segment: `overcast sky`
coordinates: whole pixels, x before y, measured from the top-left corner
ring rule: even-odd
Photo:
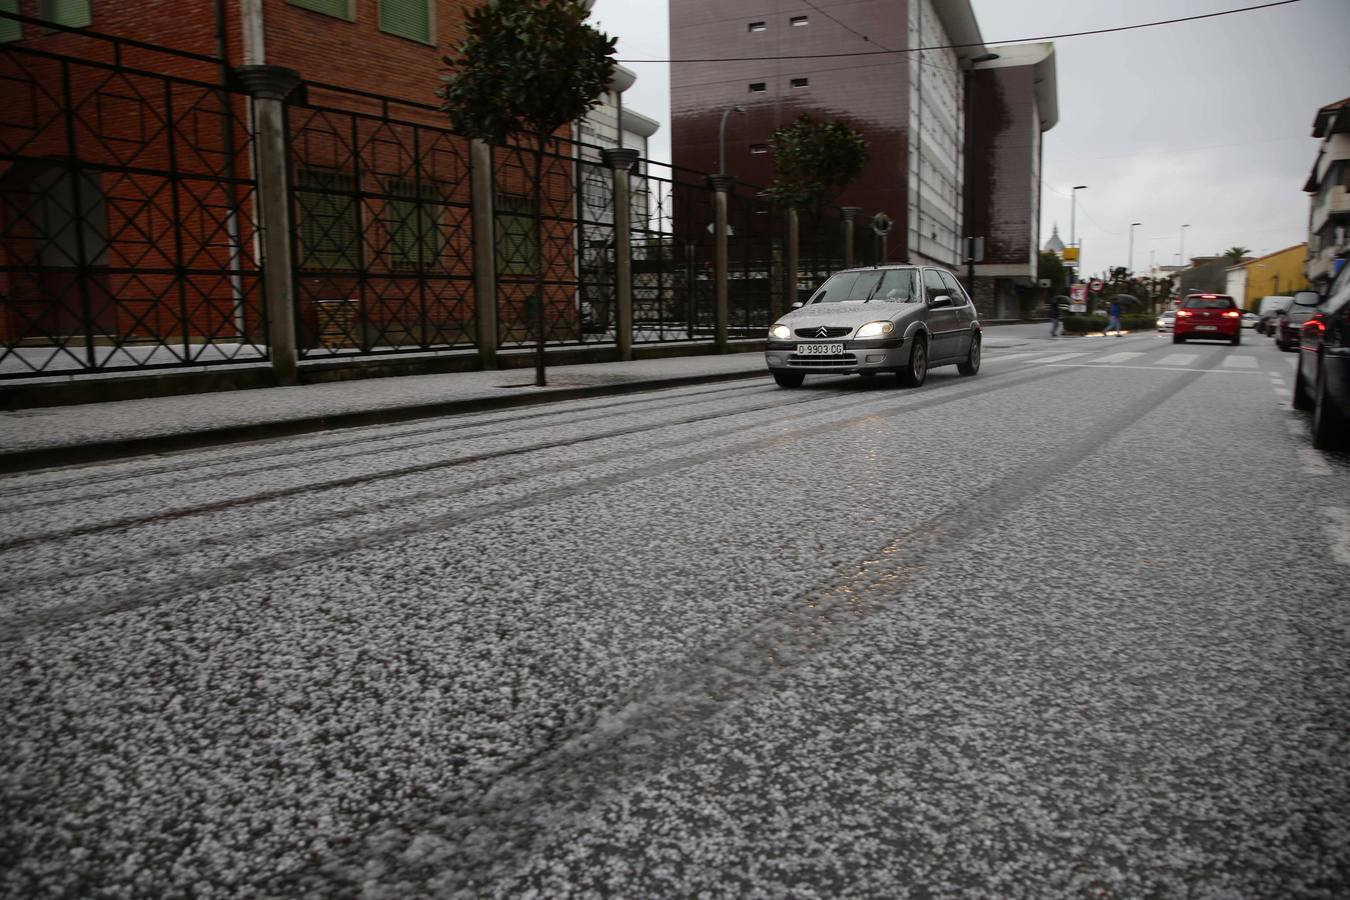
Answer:
[[[1217,253],[1238,244],[1258,255],[1305,241],[1309,198],[1301,189],[1317,153],[1310,127],[1318,107],[1350,96],[1350,6],[1349,0],[1300,0],[1289,5],[1180,24],[1056,40],[1060,123],[1045,135],[1042,242],[1056,223],[1069,242],[1071,186],[1089,185],[1078,193],[1076,224],[1086,273],[1126,264],[1130,222],[1143,223],[1134,230],[1134,269],[1177,261],[1184,223],[1186,257]],[[1060,33],[1121,26],[1240,8],[1263,0],[1038,0],[971,0],[986,44],[995,45]],[[639,76],[624,102],[663,123],[650,148],[653,158],[670,161],[668,66],[636,61],[669,57],[667,0],[596,0],[592,20],[619,40],[619,58]],[[847,1],[828,3],[833,16],[847,22]],[[760,3],[732,0],[744,4],[748,17]]]

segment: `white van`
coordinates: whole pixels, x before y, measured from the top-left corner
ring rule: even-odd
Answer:
[[[1261,334],[1274,334],[1276,320],[1279,314],[1288,310],[1293,302],[1293,298],[1289,296],[1273,296],[1265,296],[1260,302],[1258,311],[1259,319],[1255,327],[1257,332]]]

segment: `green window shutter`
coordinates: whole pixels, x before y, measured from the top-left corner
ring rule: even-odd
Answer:
[[[432,43],[429,0],[379,0],[379,26],[382,31],[392,34],[426,43]]]
[[[300,268],[310,270],[353,270],[357,268],[359,236],[356,199],[349,192],[355,189],[355,178],[345,174],[304,170],[300,175],[297,194],[300,217]],[[321,193],[317,191],[331,191],[344,193]]]
[[[42,18],[57,24],[72,27],[89,27],[92,23],[92,19],[89,0],[45,0],[42,4]]]
[[[528,198],[500,194],[497,199],[495,219],[497,267],[500,275],[534,275],[538,271],[540,253],[533,218],[533,205]]]
[[[0,42],[16,41],[22,39],[22,26],[20,22],[10,19],[0,19]],[[0,11],[19,14],[19,0],[0,0]]]
[[[291,5],[332,16],[349,20],[353,20],[351,0],[286,0]]]

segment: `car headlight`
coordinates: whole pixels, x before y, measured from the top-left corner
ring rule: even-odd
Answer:
[[[787,340],[791,338],[792,334],[790,327],[782,324],[774,324],[769,330],[769,337],[776,340]]]
[[[879,337],[883,335],[891,333],[893,329],[892,323],[887,321],[879,321],[865,324],[858,329],[855,337],[861,339]]]

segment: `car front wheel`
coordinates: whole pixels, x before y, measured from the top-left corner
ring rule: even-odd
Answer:
[[[978,373],[981,362],[981,336],[978,332],[971,335],[971,343],[967,359],[957,365],[958,371],[962,376],[973,376]]]
[[[773,372],[773,378],[779,387],[788,388],[794,388],[799,387],[804,383],[804,373],[782,372]]]
[[[926,343],[922,337],[916,337],[913,341],[909,360],[907,365],[898,372],[898,379],[900,384],[905,387],[916,388],[921,386],[926,379],[928,361],[927,356]]]

